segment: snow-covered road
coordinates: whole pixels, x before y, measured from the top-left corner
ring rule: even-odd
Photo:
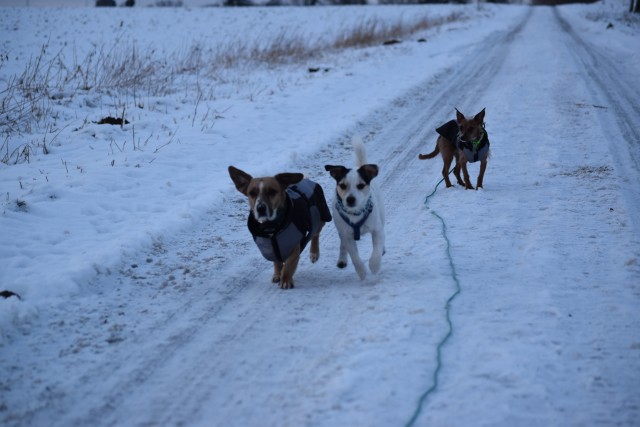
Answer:
[[[158,240],[152,250],[129,261],[120,271],[102,272],[90,287],[99,295],[81,295],[71,303],[56,307],[9,346],[1,347],[0,420],[5,425],[43,426],[172,425],[237,426],[405,426],[415,413],[415,426],[500,426],[637,425],[640,416],[640,207],[637,115],[639,90],[632,80],[639,70],[622,66],[623,59],[583,38],[562,9],[522,7],[503,16],[511,20],[483,38],[459,43],[456,63],[421,81],[329,142],[291,160],[292,165],[321,183],[331,199],[333,180],[324,172],[323,164],[353,164],[350,136],[363,135],[370,161],[378,164],[387,214],[387,249],[381,273],[360,283],[353,268],[336,269],[339,240],[331,223],[321,235],[321,261],[313,266],[304,253],[292,292],[270,285],[271,266],[261,258],[245,228],[246,202],[230,187],[194,227]],[[425,206],[424,199],[440,179],[441,160],[418,161],[417,153],[431,151],[435,142],[434,128],[453,117],[454,106],[470,115],[487,108],[486,125],[493,149],[482,191],[439,188]],[[433,385],[437,346],[443,343],[437,388],[418,401]],[[452,334],[447,340],[446,301],[455,295],[450,307]],[[460,289],[459,294],[447,254],[447,239]],[[371,252],[366,237],[359,246],[365,255]],[[479,166],[469,166],[474,183]]]

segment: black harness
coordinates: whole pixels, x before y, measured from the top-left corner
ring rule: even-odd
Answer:
[[[287,201],[285,207],[274,221],[260,223],[250,214],[248,218],[248,228],[252,235],[255,242],[263,256],[269,261],[278,262],[284,262],[291,254],[299,243],[301,252],[313,236],[318,233],[322,222],[330,222],[332,218],[320,185],[308,179],[304,179],[298,183],[286,188]]]

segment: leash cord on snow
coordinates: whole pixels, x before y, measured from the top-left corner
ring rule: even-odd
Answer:
[[[424,403],[429,396],[437,389],[438,385],[439,374],[442,367],[442,349],[454,332],[450,314],[451,305],[454,299],[461,293],[461,289],[453,259],[451,255],[450,244],[446,231],[446,222],[437,212],[431,211],[432,214],[440,220],[442,227],[442,235],[446,243],[446,254],[448,259],[452,277],[456,287],[455,291],[447,300],[445,306],[445,314],[448,330],[444,337],[438,344],[437,348],[436,367],[433,373],[433,385],[422,394],[418,401],[416,409],[412,417],[405,427],[409,427],[413,425],[421,413]],[[432,193],[425,198],[424,204],[427,206],[429,198],[434,195],[439,185],[444,179],[443,177],[436,185]]]

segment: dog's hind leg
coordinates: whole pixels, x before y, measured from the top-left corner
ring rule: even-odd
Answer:
[[[443,166],[442,173],[447,188],[452,187],[451,182],[449,178],[449,172],[450,168],[455,156],[455,150],[452,143],[446,139],[441,136],[437,141],[444,164]],[[456,168],[457,166],[457,157],[456,159]]]
[[[450,182],[449,175],[449,169],[453,160],[453,158],[444,158],[444,155],[443,157],[444,163],[442,171],[442,174],[444,178],[446,185],[447,188],[452,187],[451,180]],[[458,167],[456,164],[456,168]]]
[[[320,232],[322,229],[325,223],[321,223],[320,228],[317,233],[313,236],[311,240],[310,251],[310,259],[312,263],[313,263],[317,262],[320,256],[320,252],[319,241]]]
[[[456,156],[456,160],[455,165],[453,172],[456,178],[457,182],[460,186],[465,186],[465,184],[462,179],[460,173],[461,168],[460,163],[459,157]]]
[[[476,189],[483,188],[483,179],[487,165],[487,159],[481,161],[480,170],[477,181],[477,184]]]

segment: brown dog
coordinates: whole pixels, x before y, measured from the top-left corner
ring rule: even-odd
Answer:
[[[250,175],[232,166],[228,167],[229,174],[237,189],[248,198],[250,209],[248,220],[248,228],[263,256],[274,264],[273,282],[278,283],[282,289],[294,288],[293,276],[297,268],[300,255],[307,243],[311,240],[310,259],[314,264],[319,258],[319,235],[325,223],[331,221],[331,215],[325,199],[323,191],[319,184],[304,178],[301,173],[283,173],[270,177],[254,178]]]
[[[430,159],[441,153],[444,163],[442,172],[447,188],[452,186],[448,176],[451,164],[454,159],[456,163],[453,171],[459,185],[465,186],[466,189],[473,189],[467,168],[467,163],[481,161],[476,188],[483,188],[483,180],[489,155],[489,142],[488,135],[484,127],[485,108],[471,119],[468,119],[456,109],[456,119],[448,122],[436,129],[439,134],[434,151],[428,154],[419,154],[419,160]],[[462,168],[464,179],[464,183],[459,175]]]

